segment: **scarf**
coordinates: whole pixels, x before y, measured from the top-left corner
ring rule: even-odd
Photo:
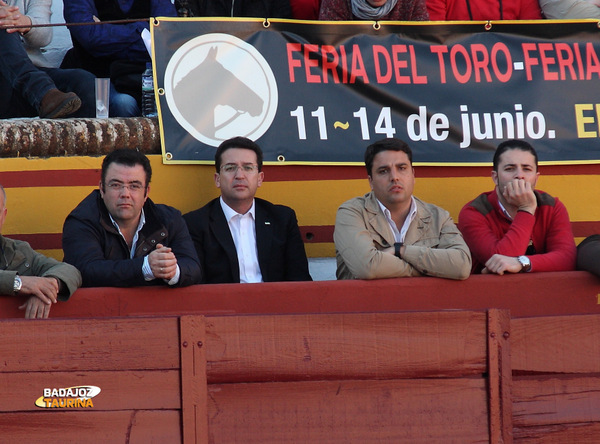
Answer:
[[[360,19],[371,20],[376,20],[381,18],[390,13],[390,12],[396,5],[398,0],[388,0],[385,4],[380,7],[374,7],[369,4],[367,0],[351,0],[352,11],[353,15]]]

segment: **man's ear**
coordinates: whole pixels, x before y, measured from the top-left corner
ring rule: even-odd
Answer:
[[[220,174],[215,172],[214,177],[215,186],[218,188],[220,188]]]
[[[261,186],[264,179],[264,173],[265,172],[261,171],[257,174],[259,174],[258,179],[258,185],[256,186],[260,187]]]
[[[498,186],[498,175],[497,171],[493,170],[492,169],[491,176],[493,181],[496,186]]]
[[[104,191],[104,186],[102,180],[99,183],[99,190],[102,197],[103,197],[105,190]]]
[[[540,174],[539,171],[536,174],[534,183],[533,184],[533,188],[536,188],[538,179],[539,179]]]

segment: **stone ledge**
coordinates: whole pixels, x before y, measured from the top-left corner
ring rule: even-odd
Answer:
[[[137,117],[135,118],[111,118],[107,119],[85,118],[59,119],[20,119],[0,120],[0,138],[2,142],[0,157],[36,157],[73,156],[77,155],[88,156],[104,155],[116,148],[123,148],[138,149],[147,154],[161,154],[160,137],[158,119],[152,118]]]

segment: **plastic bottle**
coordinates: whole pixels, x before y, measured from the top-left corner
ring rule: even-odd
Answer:
[[[154,90],[153,75],[152,66],[151,62],[147,62],[146,69],[142,75],[142,115],[145,117],[157,117],[157,110],[155,100]]]

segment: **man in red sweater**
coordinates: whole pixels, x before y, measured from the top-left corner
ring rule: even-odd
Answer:
[[[502,274],[535,271],[566,271],[575,269],[576,249],[567,210],[559,200],[542,191],[534,190],[539,175],[537,153],[529,143],[519,140],[508,140],[499,145],[494,155],[492,177],[496,186],[493,191],[484,193],[464,206],[459,215],[458,226],[472,254],[474,272]]]

